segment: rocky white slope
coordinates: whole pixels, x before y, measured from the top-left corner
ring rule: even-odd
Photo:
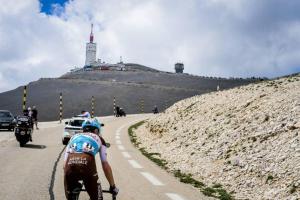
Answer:
[[[259,83],[228,90],[193,97],[176,103],[165,112],[150,119],[136,131],[138,142],[150,152],[160,153],[162,158],[168,161],[168,167],[172,170],[180,169],[183,173],[191,173],[195,179],[203,182],[208,185],[219,183],[229,192],[233,191],[235,199],[300,199],[300,74],[293,76]]]

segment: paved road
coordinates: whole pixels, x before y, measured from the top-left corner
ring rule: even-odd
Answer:
[[[6,137],[0,137],[0,200],[20,200],[37,199],[42,200],[47,199],[54,200],[61,200],[65,199],[63,189],[63,170],[62,170],[64,147],[61,143],[61,137],[64,126],[56,122],[42,123],[39,130],[34,132],[33,142],[28,144],[25,148],[20,148],[18,144],[13,137],[13,133],[1,132],[0,133]],[[146,158],[130,143],[127,132],[129,125],[148,117],[149,115],[137,115],[124,118],[111,118],[113,117],[99,118],[105,123],[104,132],[105,138],[112,144],[108,151],[108,158],[113,170],[117,186],[120,188],[119,200],[193,200],[208,199],[191,186],[181,183],[171,175],[162,170]],[[96,158],[99,173],[103,188],[108,188],[107,182],[103,175],[99,158]],[[89,199],[86,193],[81,193],[80,199]],[[107,194],[104,199],[111,199]]]

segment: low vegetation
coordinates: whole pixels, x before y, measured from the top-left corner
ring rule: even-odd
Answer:
[[[129,127],[128,132],[131,141],[134,145],[136,147],[140,150],[142,154],[155,163],[159,166],[164,169],[168,169],[167,166],[167,161],[163,159],[160,158],[160,154],[158,153],[150,153],[145,150],[145,148],[139,148],[139,142],[137,142],[137,137],[134,132],[133,130],[137,129],[137,128],[145,123],[145,121],[141,121]]]
[[[183,173],[179,170],[174,170],[173,173],[175,177],[179,178],[180,181],[184,183],[190,184],[197,188],[199,188],[202,193],[207,196],[214,197],[223,200],[232,200],[234,199],[231,194],[230,194],[224,189],[223,189],[221,184],[214,184],[213,186],[209,187],[207,186],[203,183],[199,181],[194,179],[191,174],[187,174]]]

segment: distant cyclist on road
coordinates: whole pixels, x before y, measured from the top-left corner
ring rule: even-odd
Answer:
[[[96,165],[95,160],[95,155],[99,152],[103,170],[106,177],[110,185],[110,190],[113,194],[117,194],[119,190],[116,188],[113,176],[112,170],[107,160],[106,155],[107,157],[105,142],[101,142],[99,134],[100,130],[100,126],[99,122],[95,119],[87,119],[82,123],[83,133],[79,133],[75,135],[71,138],[66,150],[65,156],[64,171],[64,178],[65,194],[67,199],[70,200],[71,198],[71,193],[78,185],[78,180],[83,180],[84,185],[89,195],[91,200],[96,200],[103,199],[102,194],[101,185],[97,183],[98,177]]]

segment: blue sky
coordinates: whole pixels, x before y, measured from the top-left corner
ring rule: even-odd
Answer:
[[[174,72],[174,64],[179,61],[184,63],[185,67],[184,72],[201,76],[226,77],[276,77],[300,71],[300,0],[294,0],[72,0],[68,1],[62,0],[10,0],[0,6],[0,92],[6,91],[43,77],[58,77],[75,67],[83,67],[85,60],[85,51],[90,32],[90,24],[94,23],[94,40],[97,44],[97,58],[109,63],[117,63],[121,55],[124,62],[141,64],[160,70]]]
[[[53,11],[52,5],[57,4],[58,4],[63,7],[65,2],[69,1],[67,0],[40,0],[41,6],[42,4],[41,8],[41,12],[43,12],[49,15],[53,14],[52,13],[52,9]]]

